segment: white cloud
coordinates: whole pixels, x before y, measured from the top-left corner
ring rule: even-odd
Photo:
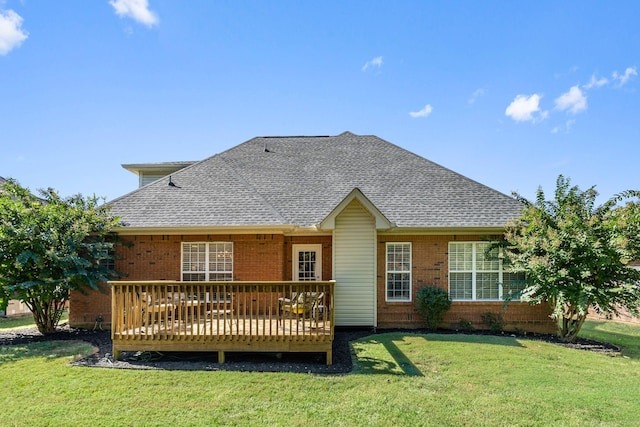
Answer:
[[[418,111],[414,112],[409,112],[409,115],[413,118],[427,117],[432,113],[433,109],[433,107],[429,104],[427,104],[424,108]]]
[[[559,96],[554,100],[555,106],[554,110],[568,113],[574,115],[586,111],[588,107],[588,102],[587,95],[591,89],[598,88],[619,88],[627,84],[630,80],[639,74],[636,66],[625,68],[624,74],[613,71],[610,78],[606,77],[598,77],[594,72],[587,83],[574,85],[567,91]],[[550,115],[549,111],[544,111],[540,110],[540,102],[541,96],[537,94],[530,95],[532,96],[518,95],[505,110],[505,115],[516,121],[530,121],[534,123],[545,119]],[[552,128],[550,133],[555,134],[562,132],[570,132],[575,123],[575,118],[561,125]],[[473,96],[468,103],[474,102]]]
[[[577,121],[574,119],[570,119],[566,121],[564,125],[560,125],[553,128],[551,131],[552,134],[557,134],[561,132],[562,131],[565,133],[570,133],[571,129],[575,123]]]
[[[538,94],[534,94],[530,96],[518,95],[515,98],[505,110],[505,115],[518,122],[525,121],[537,122],[538,121],[543,120],[547,117],[548,113],[547,111],[541,111],[539,104],[542,96]]]
[[[365,63],[362,69],[363,72],[368,70],[369,68],[373,68],[375,67],[379,69],[383,64],[383,58],[382,56],[378,56]]]
[[[580,89],[578,85],[577,85],[570,88],[569,91],[563,94],[559,97],[555,99],[556,109],[563,111],[568,111],[573,114],[576,114],[583,111],[587,109],[587,99],[584,93]]]
[[[618,86],[622,86],[626,84],[632,76],[637,76],[637,71],[636,67],[628,67],[623,74],[619,75],[617,71],[612,72],[612,79],[618,83]]]
[[[5,55],[15,48],[19,46],[22,42],[28,38],[28,33],[22,30],[22,26],[23,18],[12,10],[8,10],[6,11],[0,11],[0,55]]]
[[[588,84],[583,85],[583,88],[588,90],[589,89],[596,87],[596,88],[601,87],[609,83],[608,79],[604,77],[597,79],[594,73],[594,75],[592,75],[590,80]]]
[[[477,99],[482,96],[486,94],[487,91],[483,88],[478,88],[480,89],[475,90],[472,94],[468,101],[468,104],[474,104]]]
[[[159,21],[157,15],[149,9],[148,0],[110,0],[109,3],[114,9],[117,15],[121,17],[128,17],[149,27],[156,25]]]

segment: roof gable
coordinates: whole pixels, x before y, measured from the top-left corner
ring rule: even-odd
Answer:
[[[331,230],[335,229],[335,222],[336,218],[352,201],[357,200],[373,217],[375,221],[376,229],[389,229],[396,226],[386,218],[369,200],[359,189],[356,188],[349,193],[317,227],[324,230]]]

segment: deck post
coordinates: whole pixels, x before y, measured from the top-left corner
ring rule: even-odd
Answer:
[[[218,351],[218,363],[222,364],[223,363],[225,362],[225,352],[223,351]]]

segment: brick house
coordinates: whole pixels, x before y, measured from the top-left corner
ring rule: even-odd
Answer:
[[[500,237],[508,221],[518,216],[522,207],[516,200],[377,137],[344,133],[337,136],[299,137],[257,137],[199,162],[171,163],[171,173],[109,203],[114,214],[121,217],[123,225],[116,231],[127,244],[118,247],[115,268],[126,274],[126,280],[212,281],[336,281],[333,312],[336,326],[391,328],[416,328],[424,326],[415,308],[415,294],[423,286],[438,286],[448,291],[453,303],[441,326],[453,327],[463,319],[482,329],[481,315],[488,311],[502,314],[507,328],[549,333],[556,329],[547,306],[532,306],[525,302],[511,302],[504,311],[503,295],[516,289],[519,278],[504,271],[499,260],[484,260],[487,242]],[[111,320],[111,294],[94,292],[84,295],[74,291],[70,301],[70,325],[91,328],[99,315],[108,324]],[[160,175],[159,164],[124,166],[143,177],[144,169]]]

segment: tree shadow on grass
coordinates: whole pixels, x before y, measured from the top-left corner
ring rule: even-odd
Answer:
[[[611,330],[608,326],[607,322],[589,321],[583,327],[579,338],[583,340],[591,340],[595,343],[602,343],[604,350],[617,347],[620,352],[625,356],[636,360],[640,359],[640,337],[632,325],[622,323],[624,329],[618,330]],[[630,330],[624,330],[625,327]]]
[[[378,374],[412,376],[425,376],[421,371],[402,350],[396,343],[405,341],[406,337],[421,337],[426,341],[473,343],[491,345],[523,347],[515,337],[465,335],[461,334],[431,334],[427,335],[399,333],[387,333],[363,338],[353,343],[352,346],[359,372],[363,374]]]
[[[90,344],[83,341],[46,341],[28,344],[11,346],[4,346],[0,352],[0,367],[2,365],[27,359],[36,358],[44,359],[48,361],[72,355],[83,355],[90,352],[93,348]]]
[[[423,374],[403,352],[394,341],[403,340],[402,336],[397,339],[382,335],[383,336],[373,336],[359,340],[352,344],[359,368],[360,372],[366,374],[384,374],[414,376],[424,376]],[[358,350],[360,344],[365,346],[374,351],[364,353]]]

